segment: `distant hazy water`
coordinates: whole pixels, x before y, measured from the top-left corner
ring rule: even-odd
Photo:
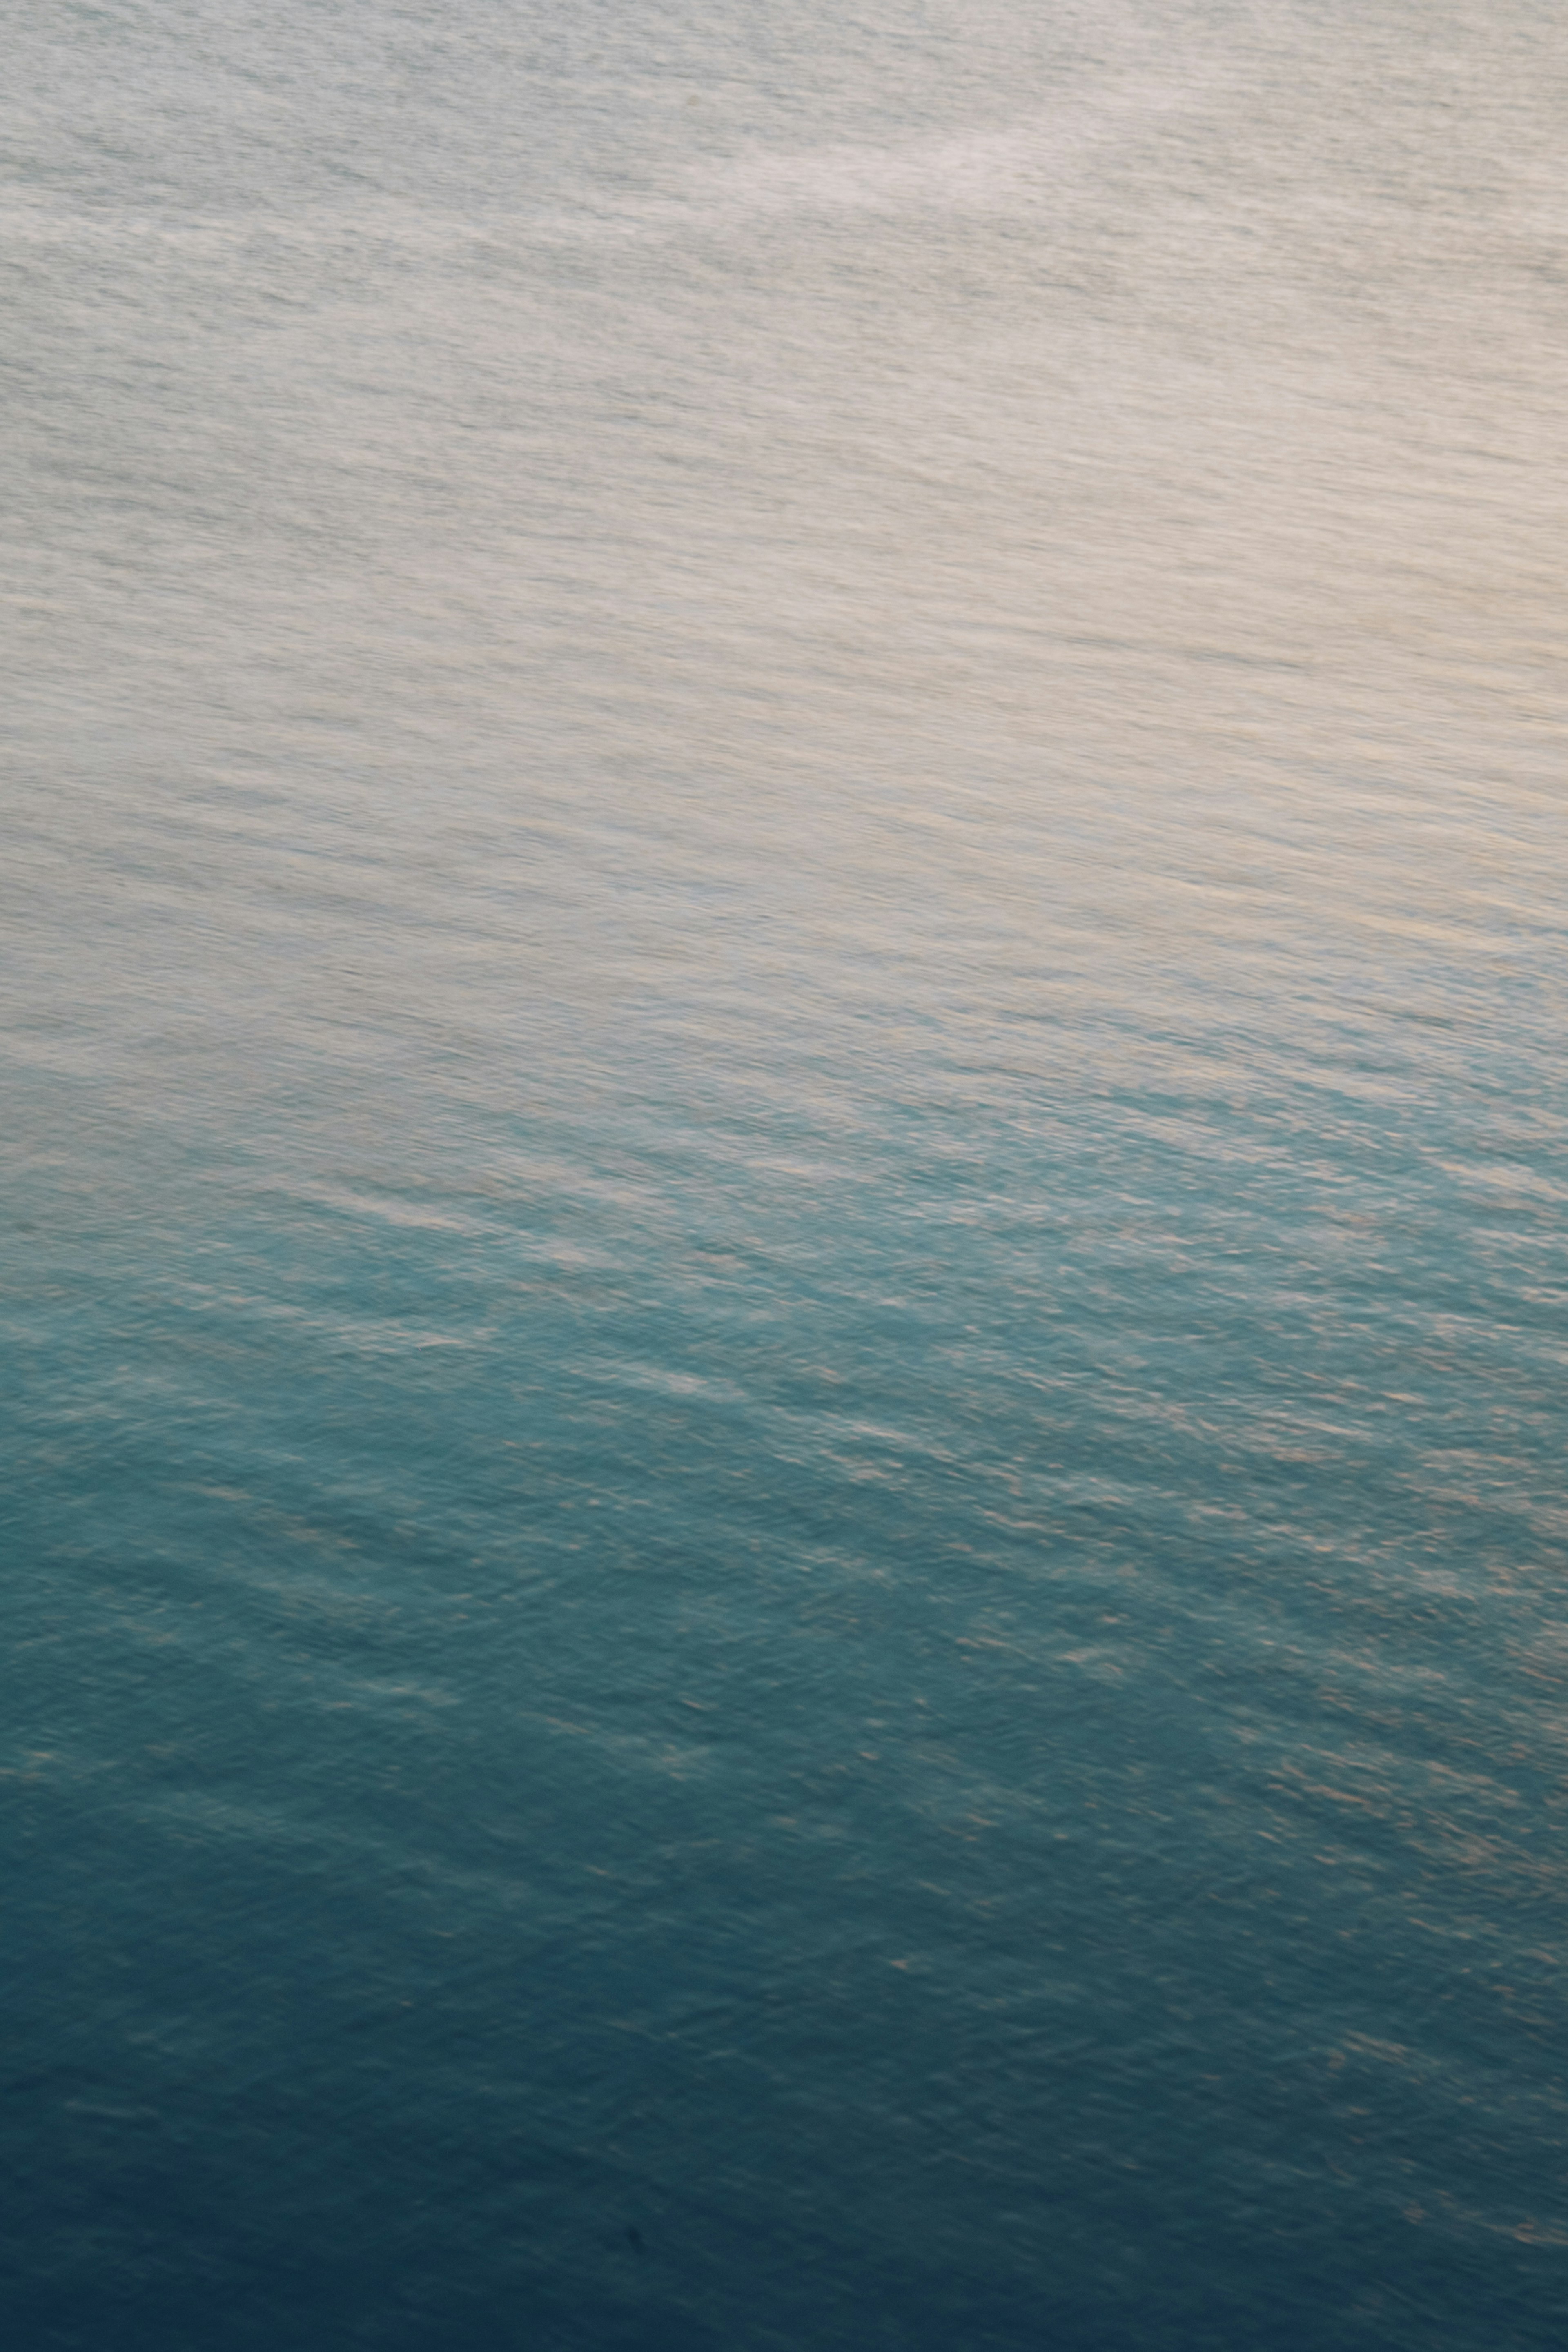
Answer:
[[[1533,0],[34,0],[4,35],[3,386],[5,1614],[1,1668],[5,2341],[33,2352],[1556,2352],[1568,2339],[1568,1443],[1565,1095],[1568,27]]]

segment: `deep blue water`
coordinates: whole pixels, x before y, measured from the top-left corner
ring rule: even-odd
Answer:
[[[755,9],[733,0],[50,5],[6,39],[5,1000],[4,2305],[25,2352],[1548,2352],[1568,2333],[1568,1713],[1563,535],[1566,39],[1555,11],[1460,0]]]

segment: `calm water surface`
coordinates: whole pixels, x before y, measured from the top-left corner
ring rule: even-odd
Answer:
[[[1568,1687],[1565,604],[1568,31],[1538,0],[39,0],[7,31],[4,100],[5,1089],[4,2230],[17,2352],[1546,2352],[1568,2340]]]

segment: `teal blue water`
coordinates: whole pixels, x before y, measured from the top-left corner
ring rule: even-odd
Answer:
[[[1563,483],[1568,38],[1532,0],[1113,0],[742,5],[742,0],[45,2],[7,36],[4,100],[5,1094],[4,2200],[8,2344],[51,2352],[1549,2352],[1568,2332],[1568,1622]]]

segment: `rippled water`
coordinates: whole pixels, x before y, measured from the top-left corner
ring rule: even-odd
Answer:
[[[31,2352],[1155,2352],[1558,2347],[1568,2326],[1565,1760],[1564,547],[1568,37],[1534,0],[1078,0],[1078,5],[318,0],[41,3],[6,34],[5,274],[6,1540],[5,2122],[13,2342]]]

